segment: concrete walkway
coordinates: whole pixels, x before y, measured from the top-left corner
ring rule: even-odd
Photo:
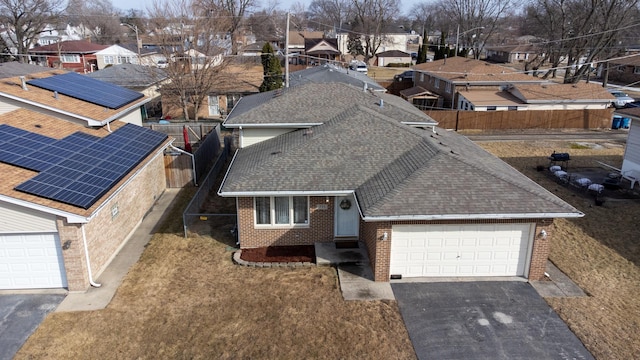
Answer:
[[[577,297],[586,296],[583,290],[578,286],[567,276],[561,271],[550,261],[547,261],[546,272],[549,276],[549,281],[531,281],[530,283],[539,294],[543,297]]]
[[[180,189],[167,189],[150,211],[144,218],[141,223],[126,243],[99,277],[95,281],[103,286],[96,288],[91,287],[88,291],[81,293],[69,293],[67,296],[57,308],[55,312],[82,311],[89,311],[103,309],[109,304],[119,286],[133,264],[138,261],[146,245],[157,229],[157,226],[167,214]]]
[[[367,251],[360,242],[358,248],[337,249],[335,243],[315,243],[316,261],[317,266],[336,266],[337,268],[341,291],[345,300],[358,300],[362,301],[379,300],[395,300],[390,282],[377,282],[373,281],[373,274],[370,266]]]

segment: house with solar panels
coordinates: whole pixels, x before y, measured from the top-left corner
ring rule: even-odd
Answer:
[[[167,135],[136,125],[140,118],[140,107],[146,100],[142,94],[77,74],[55,71],[5,79],[0,84],[0,215],[0,289],[26,289],[65,288],[71,291],[86,291],[119,250],[166,188],[163,152],[173,141]]]
[[[61,70],[46,70],[42,72],[8,78],[0,82],[0,114],[23,108],[86,126],[107,126],[112,122],[117,120],[142,126],[143,116],[143,106],[151,100],[142,93],[75,73]]]

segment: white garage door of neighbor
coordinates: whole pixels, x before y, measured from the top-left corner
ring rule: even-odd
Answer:
[[[521,276],[525,273],[533,224],[480,224],[458,225],[394,225],[392,229],[391,246],[390,274],[405,277],[426,277]]]
[[[61,288],[67,286],[66,276],[62,254],[59,244],[58,235],[50,233],[40,233],[36,234],[0,234],[0,289],[24,289],[47,288]]]

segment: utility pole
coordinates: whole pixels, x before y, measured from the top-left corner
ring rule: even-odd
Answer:
[[[287,13],[286,29],[285,40],[285,88],[289,88],[289,32],[290,14],[288,11]]]

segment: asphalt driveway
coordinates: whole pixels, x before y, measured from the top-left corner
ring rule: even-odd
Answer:
[[[7,295],[0,295],[0,359],[12,359],[16,353],[31,334],[35,331],[47,314],[55,309],[65,296],[64,294],[9,294]]]
[[[593,359],[593,357],[567,326],[527,282],[498,282],[391,283],[392,288],[415,350],[419,359]]]

